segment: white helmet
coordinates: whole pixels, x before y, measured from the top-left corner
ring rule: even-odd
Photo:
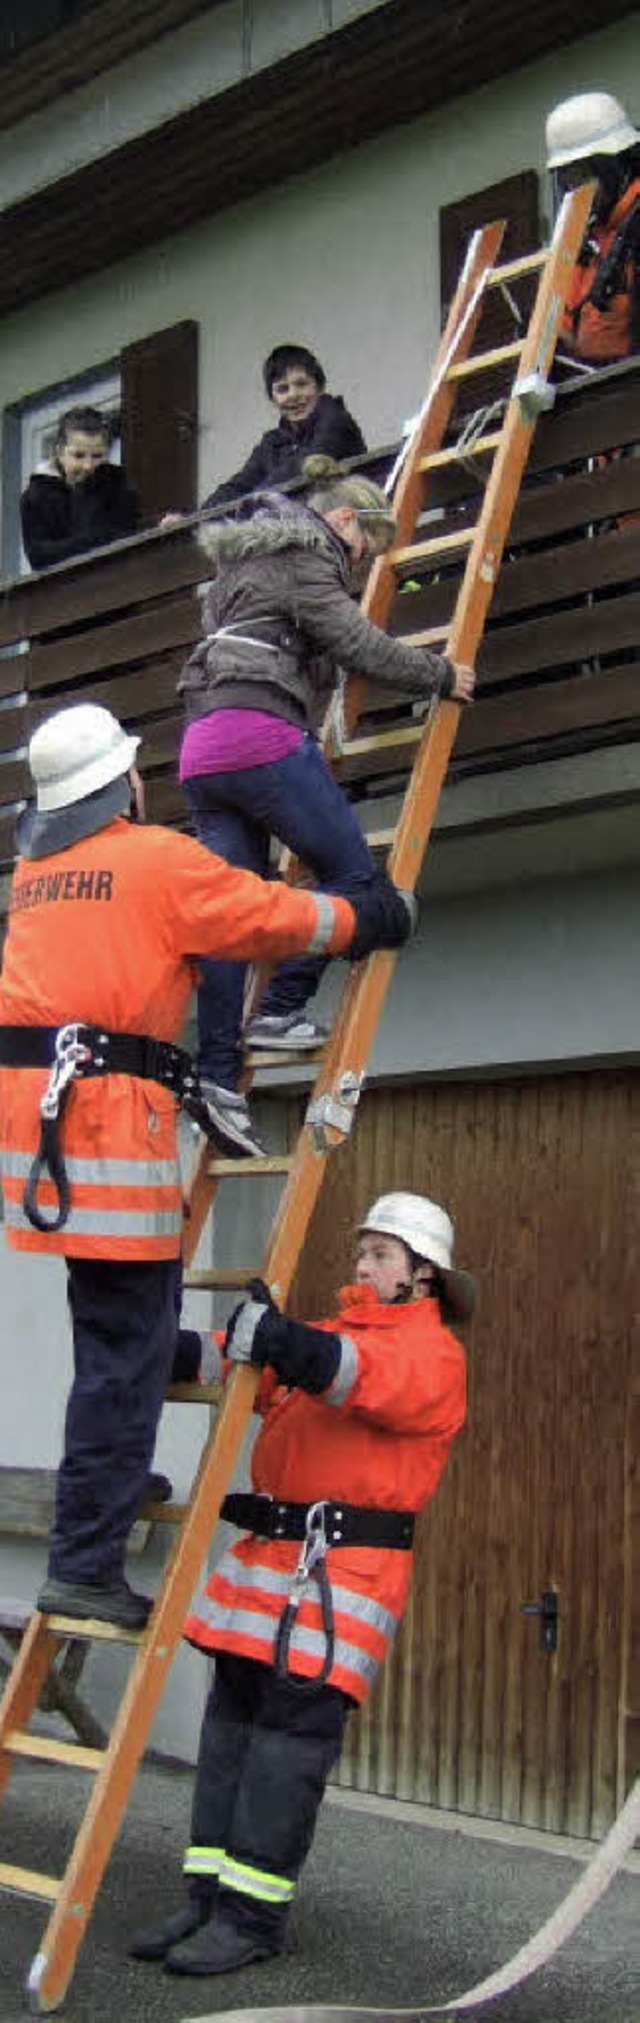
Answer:
[[[547,168],[553,169],[600,154],[616,155],[640,142],[640,133],[632,125],[616,98],[607,92],[594,92],[574,96],[560,103],[549,115],[546,124]]]
[[[36,790],[38,811],[44,813],[61,809],[79,801],[128,772],[134,762],[140,739],[125,732],[115,716],[107,708],[92,704],[78,704],[62,710],[41,724],[31,738],[28,751],[29,763]]]
[[[360,1227],[361,1232],[368,1231],[390,1236],[402,1241],[414,1254],[436,1266],[452,1307],[460,1319],[466,1318],[474,1311],[477,1295],[476,1282],[470,1274],[452,1268],[454,1234],[453,1224],[447,1212],[428,1198],[406,1191],[399,1191],[382,1196],[372,1205]]]

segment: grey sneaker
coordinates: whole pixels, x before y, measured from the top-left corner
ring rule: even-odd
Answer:
[[[248,1022],[244,1030],[245,1047],[250,1050],[312,1051],[321,1048],[329,1037],[329,1029],[303,1013],[293,1013],[281,1016],[256,1013]]]
[[[266,1148],[252,1125],[247,1099],[243,1093],[225,1088],[203,1078],[200,1084],[203,1113],[207,1113],[203,1126],[210,1137],[232,1156],[239,1155],[261,1157],[266,1155]]]

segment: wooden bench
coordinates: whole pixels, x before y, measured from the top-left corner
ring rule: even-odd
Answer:
[[[0,1538],[44,1540],[49,1534],[54,1514],[56,1471],[43,1468],[25,1468],[0,1465]],[[62,1714],[85,1746],[103,1749],[107,1740],[105,1732],[79,1693],[78,1684],[90,1646],[87,1640],[70,1636],[64,1641],[43,1688],[39,1704],[42,1709]],[[33,1608],[33,1603],[14,1596],[0,1595],[0,1676],[9,1672]],[[138,1520],[131,1537],[130,1546],[139,1551],[148,1539],[150,1522]]]

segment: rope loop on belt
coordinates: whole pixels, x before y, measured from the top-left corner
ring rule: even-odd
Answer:
[[[299,1692],[314,1692],[326,1683],[333,1665],[335,1644],[335,1627],[332,1594],[325,1563],[328,1543],[325,1525],[325,1504],[319,1501],[309,1507],[306,1523],[306,1534],[292,1580],[290,1594],[279,1621],[275,1638],[274,1665],[277,1678],[294,1685]],[[316,1580],[320,1593],[325,1650],[322,1666],[315,1676],[303,1679],[289,1670],[290,1645],[299,1609],[312,1579]]]

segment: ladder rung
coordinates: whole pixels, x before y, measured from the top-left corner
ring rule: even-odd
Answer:
[[[214,1158],[210,1163],[208,1169],[210,1175],[220,1178],[229,1177],[258,1177],[271,1174],[285,1174],[290,1171],[293,1163],[292,1155],[267,1155],[259,1158]]]
[[[324,1046],[313,1048],[296,1048],[248,1051],[244,1056],[245,1065],[255,1072],[261,1068],[294,1065],[299,1066],[303,1059],[312,1063],[322,1061],[325,1051]]]
[[[186,1289],[242,1290],[259,1275],[259,1266],[252,1268],[238,1268],[234,1270],[194,1269],[184,1273],[183,1283]],[[186,1387],[182,1387],[177,1387],[181,1390]]]
[[[422,542],[389,551],[389,561],[394,568],[432,556],[454,553],[471,545],[475,534],[475,526],[469,528],[459,529],[454,532]]]
[[[62,1886],[61,1880],[35,1871],[0,1862],[0,1886],[16,1892],[48,1901],[55,1902],[60,1893]]]
[[[548,255],[548,248],[544,247],[506,263],[495,267],[488,272],[485,283],[486,287],[499,286],[522,275],[533,272],[543,266]]]
[[[397,833],[395,829],[382,829],[382,830],[366,832],[366,840],[371,850],[390,849],[394,841]]]
[[[2,1747],[13,1755],[49,1762],[55,1762],[94,1771],[99,1769],[104,1759],[106,1751],[50,1737],[40,1736],[18,1730],[9,1730],[3,1739]]]
[[[189,1506],[185,1503],[178,1503],[171,1501],[163,1503],[155,1503],[146,1507],[145,1513],[154,1523],[179,1524],[184,1517]]]
[[[182,1518],[188,1507],[188,1503],[145,1503],[144,1510],[139,1512],[142,1517],[148,1517],[149,1523],[182,1523]]]
[[[466,449],[455,444],[447,448],[424,457],[420,462],[419,467],[421,471],[429,471],[451,465],[494,450],[499,446],[501,439],[501,432],[495,431],[479,437]]]
[[[165,1395],[169,1402],[204,1404],[218,1404],[220,1400],[221,1386],[217,1384],[202,1384],[195,1382],[169,1386]],[[185,1276],[185,1287],[189,1282]]]
[[[423,733],[424,724],[408,726],[362,736],[346,742],[340,755],[341,760],[359,756],[364,756],[373,751],[387,750],[393,752],[408,746],[412,747],[419,743]]]
[[[490,351],[477,354],[450,366],[446,376],[448,380],[463,379],[515,359],[519,357],[523,348],[521,340],[501,346],[495,347]]]
[[[141,1641],[144,1632],[126,1628],[122,1626],[92,1618],[74,1617],[56,1613],[43,1614],[43,1620],[51,1631],[69,1638],[91,1641],[111,1641],[138,1645]]]

